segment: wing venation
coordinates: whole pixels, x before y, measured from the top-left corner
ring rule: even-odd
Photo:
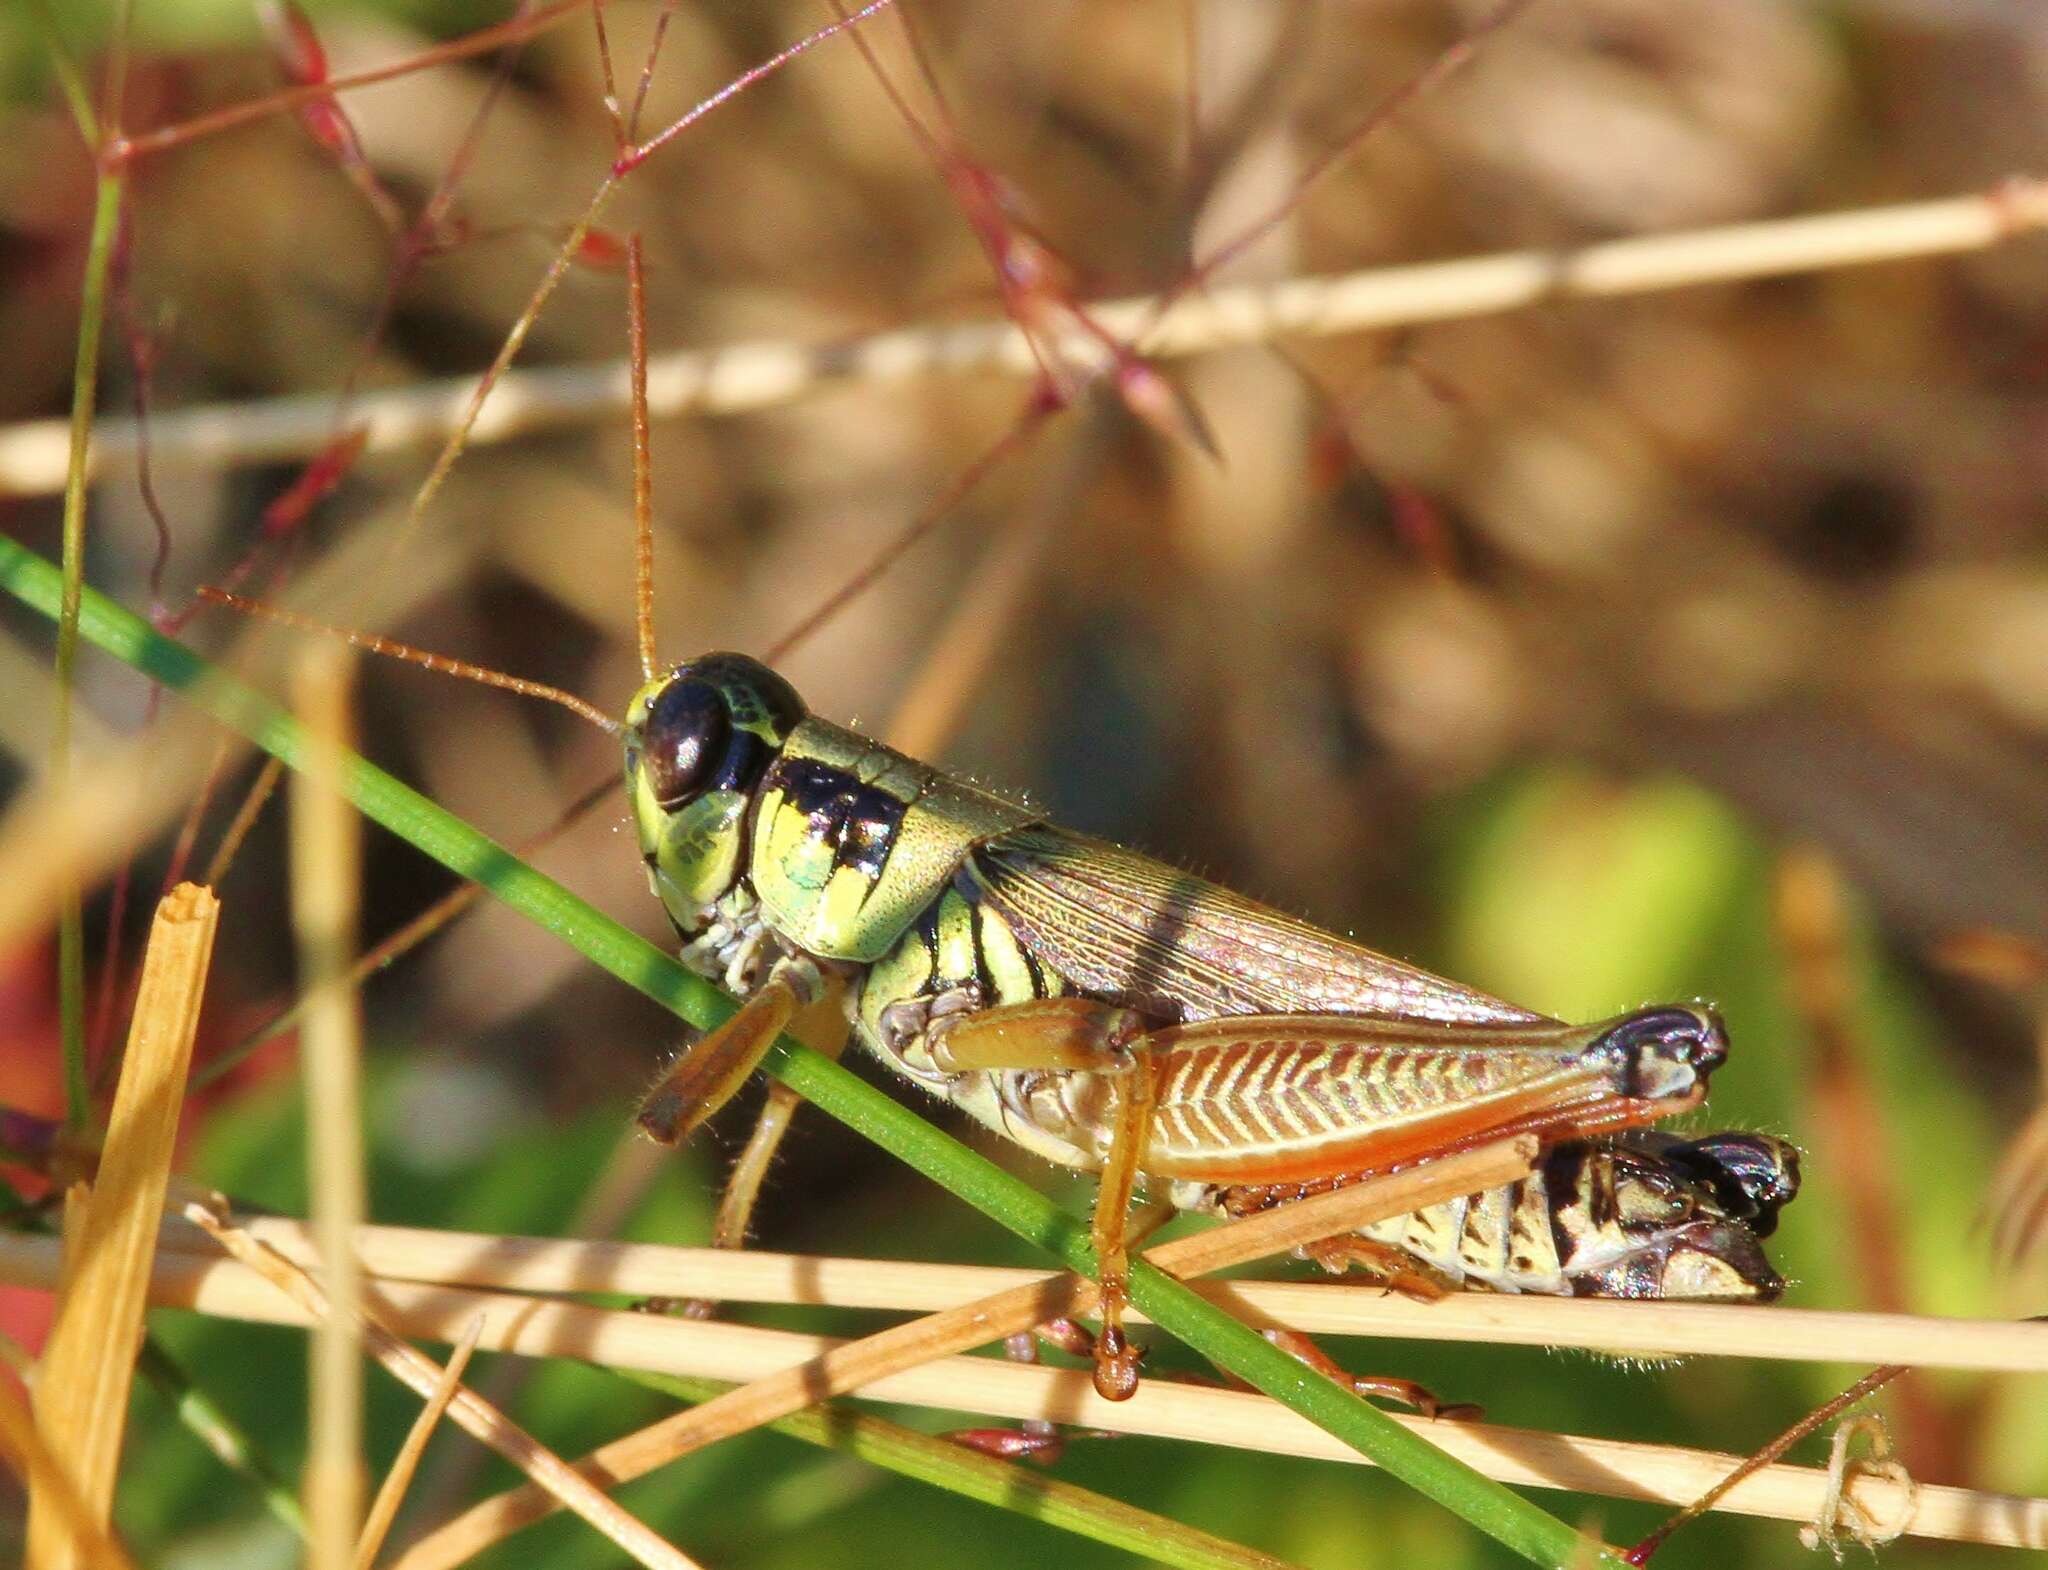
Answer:
[[[1167,1020],[1192,1021],[1229,1015],[1272,1013],[1321,1013],[1479,1025],[1547,1023],[1545,1017],[1385,956],[1141,854],[1055,828],[1035,827],[1005,834],[974,851],[967,868],[980,890],[1041,960],[1048,960],[1077,986]]]

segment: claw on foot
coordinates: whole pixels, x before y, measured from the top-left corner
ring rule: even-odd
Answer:
[[[982,1454],[1005,1460],[1028,1460],[1049,1466],[1059,1458],[1065,1447],[1065,1437],[1049,1425],[1043,1427],[963,1429],[949,1432],[944,1438]]]
[[[1107,1325],[1096,1340],[1093,1384],[1098,1394],[1110,1401],[1126,1401],[1135,1394],[1139,1384],[1139,1364],[1143,1354],[1141,1350],[1132,1346],[1120,1325]]]
[[[1047,1344],[1076,1357],[1091,1360],[1095,1354],[1095,1335],[1073,1318],[1063,1316],[1036,1326],[1035,1335]]]

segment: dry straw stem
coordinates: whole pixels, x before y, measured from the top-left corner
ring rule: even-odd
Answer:
[[[838,1344],[830,1338],[582,1306],[560,1301],[409,1283],[374,1283],[379,1318],[409,1336],[454,1342],[478,1313],[486,1319],[481,1346],[528,1356],[573,1356],[600,1364],[723,1379],[753,1379],[820,1357]],[[1347,1445],[1264,1397],[1148,1379],[1128,1404],[1096,1398],[1086,1372],[1024,1366],[986,1357],[951,1357],[894,1375],[861,1392],[864,1398],[1021,1420],[1036,1419],[1366,1465]],[[1489,1475],[1511,1483],[1684,1505],[1726,1475],[1742,1458],[1722,1453],[1463,1423],[1402,1419],[1409,1427]],[[160,1261],[152,1301],[225,1317],[303,1326],[313,1316],[237,1263],[175,1254]],[[1910,1534],[2017,1547],[2048,1547],[2048,1501],[1935,1485],[1921,1485]],[[1744,1482],[1720,1508],[1795,1521],[1813,1521],[1825,1501],[1829,1478],[1821,1469],[1777,1465]],[[0,1239],[0,1280],[47,1289],[58,1262],[47,1238]],[[1873,1514],[1890,1521],[1903,1502],[1897,1489],[1860,1481],[1852,1491]],[[405,1558],[398,1565],[414,1570],[435,1562]]]
[[[1706,1355],[1857,1364],[1906,1361],[1918,1366],[2023,1374],[2048,1373],[2048,1323],[1740,1305],[1635,1302],[1458,1293],[1429,1304],[1386,1293],[1378,1286],[1304,1282],[1229,1281],[1204,1284],[1197,1289],[1253,1324],[1286,1326],[1307,1333],[1586,1349],[1646,1357]],[[1058,1279],[1034,1270],[367,1226],[355,1244],[366,1271],[377,1278],[539,1293],[586,1293],[923,1312],[946,1309],[996,1293],[1044,1286]],[[306,1222],[261,1217],[248,1230],[302,1263],[317,1259]],[[195,1234],[174,1226],[165,1232],[164,1250],[188,1253],[203,1246]],[[10,1268],[0,1243],[0,1276]]]
[[[1165,358],[1284,338],[1327,337],[1497,313],[1557,300],[1606,297],[1983,249],[2048,225],[2048,181],[2017,177],[1992,190],[1935,200],[1623,239],[1566,251],[1537,249],[1228,288],[1183,296],[1160,317],[1158,296],[1127,298],[1089,307],[1095,322],[1120,338],[1141,335],[1144,352]],[[740,412],[780,404],[841,381],[896,382],[942,372],[997,371],[1028,377],[1038,369],[1030,344],[1014,323],[1001,317],[944,326],[915,326],[829,346],[762,342],[649,356],[648,409],[653,418]],[[148,431],[155,461],[214,466],[304,457],[333,439],[332,394],[312,393],[155,414]],[[468,433],[471,445],[609,417],[631,408],[631,377],[626,361],[502,373]],[[372,452],[446,440],[472,410],[479,384],[467,376],[361,395],[356,408]],[[63,421],[42,420],[0,429],[0,494],[48,494],[62,487],[69,440]],[[95,469],[132,457],[139,435],[133,419],[106,419],[95,425],[91,456]],[[1051,346],[1087,365],[1100,359],[1098,341],[1079,335]]]
[[[292,776],[290,822],[291,912],[300,959],[300,983],[308,998],[300,1036],[310,1114],[307,1121],[313,1228],[332,1310],[315,1327],[311,1346],[309,1438],[304,1490],[312,1570],[348,1570],[363,1521],[361,1267],[349,1243],[365,1217],[359,1074],[361,1031],[357,993],[339,983],[353,962],[361,868],[361,823],[339,789],[342,758],[353,742],[350,710],[353,658],[349,649],[315,643],[302,648],[293,668],[294,706],[310,740],[309,768]]]
[[[694,1562],[577,1475],[568,1465],[469,1389],[458,1389],[446,1410],[460,1426],[490,1446],[649,1570],[695,1570]],[[331,1311],[326,1294],[303,1270],[239,1229],[221,1224],[202,1205],[186,1205],[184,1216],[207,1232],[232,1258],[232,1265],[216,1262],[211,1269],[233,1269],[239,1288],[260,1311],[247,1317],[275,1323],[314,1325]],[[443,1369],[400,1338],[383,1318],[365,1311],[361,1323],[362,1342],[389,1372],[426,1400],[432,1400],[443,1378]],[[436,1338],[457,1342],[482,1306],[473,1302],[469,1311]],[[487,1331],[481,1344],[491,1344]]]
[[[1021,1285],[833,1348],[817,1359],[769,1374],[604,1446],[577,1464],[581,1471],[611,1488],[695,1450],[953,1353],[995,1341],[1057,1317],[1088,1314],[1095,1308],[1100,1289],[1094,1281],[1066,1274]],[[1195,1276],[1323,1237],[1384,1217],[1526,1176],[1536,1153],[1535,1139],[1525,1136],[1327,1193],[1148,1251],[1147,1260],[1174,1275]],[[456,1564],[550,1511],[550,1501],[528,1487],[482,1502],[417,1544],[400,1563],[416,1568]]]
[[[452,1353],[431,1396],[423,1406],[379,1488],[356,1547],[353,1562],[354,1570],[371,1570],[431,1436],[461,1386],[462,1378],[483,1330],[484,1322],[481,1316],[472,1319]]]
[[[109,1528],[96,1519],[85,1503],[75,1479],[60,1464],[37,1429],[29,1407],[12,1381],[0,1376],[0,1453],[33,1498],[40,1499],[60,1517],[69,1553],[74,1550],[81,1562],[107,1570],[132,1570],[133,1562]]]
[[[108,1523],[151,1272],[184,1091],[218,919],[218,903],[206,889],[181,883],[160,901],[149,939],[131,1029],[97,1173],[83,1203],[66,1206],[64,1273],[52,1331],[36,1379],[35,1420],[63,1475],[75,1481],[89,1520],[104,1532]],[[31,1486],[26,1557],[43,1570],[62,1570],[91,1562],[59,1498]]]

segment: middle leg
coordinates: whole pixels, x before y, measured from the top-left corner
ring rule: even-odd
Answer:
[[[1101,1328],[1094,1347],[1094,1383],[1099,1394],[1110,1400],[1127,1400],[1137,1389],[1140,1354],[1130,1343],[1123,1323],[1129,1303],[1129,1212],[1151,1127],[1156,1094],[1155,1068],[1138,1042],[1150,1027],[1135,1011],[1072,996],[1017,1003],[949,1017],[934,1030],[930,1047],[933,1064],[948,1073],[1036,1068],[1090,1073],[1100,1077],[1108,1092],[1100,1180],[1091,1223],[1091,1239],[1097,1258]]]

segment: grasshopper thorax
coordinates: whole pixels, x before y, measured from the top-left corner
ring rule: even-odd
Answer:
[[[745,656],[721,651],[688,661],[642,687],[630,702],[625,721],[625,782],[641,848],[668,908],[710,906],[731,888],[742,871],[747,806],[790,733],[807,715],[794,688],[769,668]]]

